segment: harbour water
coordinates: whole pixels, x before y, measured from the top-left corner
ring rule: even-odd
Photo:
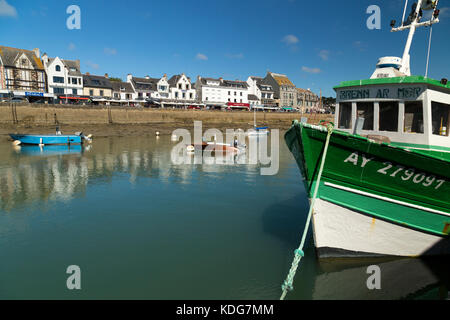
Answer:
[[[22,148],[16,151],[5,139],[0,144],[0,299],[278,299],[281,293],[281,285],[291,265],[294,249],[298,246],[307,214],[308,202],[297,165],[280,135],[280,169],[276,176],[262,176],[258,165],[173,165],[169,155],[174,144],[168,136],[99,138],[86,148]],[[289,299],[381,299],[422,298],[444,299],[448,298],[448,262],[407,259],[387,261],[330,261],[319,264],[316,260],[311,232],[306,245],[305,255],[296,277],[295,291],[289,294]],[[368,265],[378,264],[382,271],[382,289],[371,291],[366,287]],[[75,264],[81,268],[81,290],[68,290],[66,268]]]

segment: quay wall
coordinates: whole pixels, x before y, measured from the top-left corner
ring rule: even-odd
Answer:
[[[77,106],[45,105],[19,104],[15,105],[9,104],[0,104],[0,125],[15,125],[27,127],[44,126],[53,126],[57,123],[61,125],[97,125],[114,124],[118,125],[135,124],[141,125],[146,124],[191,125],[197,120],[203,121],[204,125],[221,127],[232,124],[236,126],[240,125],[244,126],[253,125],[254,119],[254,112],[242,111],[222,111],[202,110],[156,109],[121,107]],[[316,124],[321,120],[333,121],[334,115],[316,114],[285,113],[275,112],[256,112],[257,125],[268,125],[282,129],[289,128],[294,119],[300,120],[301,117],[308,117],[308,122]]]

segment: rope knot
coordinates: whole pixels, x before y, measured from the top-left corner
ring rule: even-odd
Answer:
[[[286,280],[286,282],[285,280],[282,286],[282,290],[285,292],[288,291],[292,291],[294,290],[293,285]]]
[[[305,257],[303,256],[305,256],[304,251],[300,249],[297,249],[294,251],[297,256]]]

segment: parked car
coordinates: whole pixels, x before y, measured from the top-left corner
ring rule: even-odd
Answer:
[[[18,97],[14,97],[10,99],[9,98],[8,102],[15,103],[28,103],[28,100],[26,98]]]
[[[196,110],[200,110],[201,109],[200,106],[194,106],[192,105],[190,106],[186,109]]]

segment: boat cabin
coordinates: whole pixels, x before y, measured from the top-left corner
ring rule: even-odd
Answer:
[[[383,78],[344,82],[334,88],[337,95],[337,102],[335,120],[336,129],[365,136],[378,136],[387,137],[393,143],[406,146],[413,144],[423,146],[427,149],[431,146],[437,146],[450,147],[449,127],[450,121],[450,86],[445,79],[439,81],[419,76],[407,76],[401,77]]]

